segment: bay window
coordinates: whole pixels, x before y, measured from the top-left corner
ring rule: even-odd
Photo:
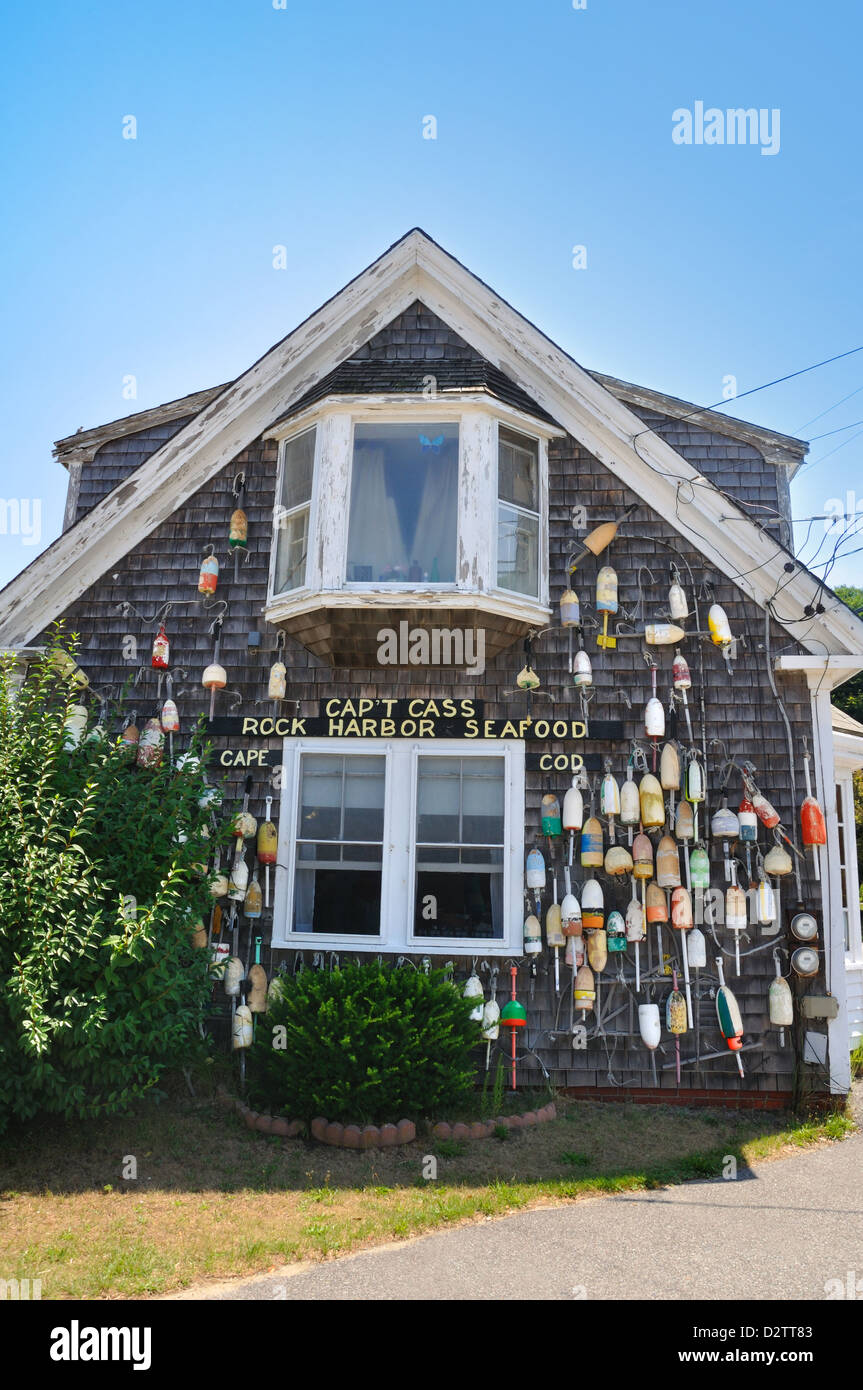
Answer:
[[[510,954],[521,949],[524,822],[524,744],[440,739],[432,748],[427,740],[306,739],[285,740],[273,943],[281,947],[389,952],[411,948],[430,954],[482,949],[483,953]]]
[[[486,660],[549,621],[548,444],[564,431],[480,392],[444,393],[428,396],[327,397],[277,425],[264,436],[281,442],[270,586],[264,617],[334,666],[367,668],[377,663],[379,629],[398,629],[402,620],[421,626],[430,614],[441,615],[441,626],[484,630]]]

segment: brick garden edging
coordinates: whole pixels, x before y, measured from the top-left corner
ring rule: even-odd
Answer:
[[[413,1121],[404,1118],[396,1124],[358,1126],[329,1122],[323,1117],[315,1117],[310,1126],[311,1137],[317,1141],[331,1146],[358,1149],[392,1147],[413,1142],[416,1138],[416,1127]],[[471,1124],[439,1122],[432,1127],[432,1136],[440,1140],[471,1140],[491,1137],[497,1127],[515,1130],[533,1126],[556,1118],[556,1107],[552,1102],[540,1109]],[[259,1113],[224,1091],[219,1091],[218,1101],[226,1108],[234,1108],[250,1129],[287,1138],[299,1137],[307,1128],[303,1122]]]

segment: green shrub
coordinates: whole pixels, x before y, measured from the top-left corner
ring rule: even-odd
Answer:
[[[197,805],[204,786],[199,772],[136,767],[115,735],[65,748],[64,721],[71,705],[88,701],[56,664],[69,654],[58,638],[13,699],[7,662],[0,661],[0,1128],[42,1112],[84,1117],[120,1110],[153,1088],[167,1068],[190,1061],[200,1047],[201,1026],[211,994],[206,951],[192,948],[189,927],[210,909],[209,889],[192,866],[207,857],[202,831],[208,814]]]
[[[267,1016],[260,1018],[251,1060],[253,1094],[271,1110],[308,1121],[318,1115],[341,1122],[374,1123],[435,1115],[464,1101],[472,1089],[476,1074],[471,1052],[478,1042],[479,1029],[469,1016],[472,1006],[438,969],[427,975],[410,968],[396,968],[372,962],[360,965],[348,964],[332,973],[311,970],[284,982],[282,996],[271,1002]]]

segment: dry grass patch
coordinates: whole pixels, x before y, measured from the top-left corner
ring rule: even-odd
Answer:
[[[426,1136],[404,1149],[362,1153],[257,1135],[210,1102],[175,1098],[165,1104],[99,1123],[34,1125],[0,1144],[0,1277],[42,1278],[44,1298],[141,1297],[180,1289],[194,1282],[254,1274],[293,1260],[324,1258],[444,1226],[553,1201],[719,1175],[724,1155],[735,1154],[741,1164],[803,1145],[845,1136],[851,1123],[838,1116],[800,1126],[786,1116],[562,1101],[556,1121],[497,1140],[442,1144]],[[437,1158],[437,1179],[425,1181],[422,1164],[427,1154]],[[137,1159],[137,1181],[120,1177],[127,1155]]]

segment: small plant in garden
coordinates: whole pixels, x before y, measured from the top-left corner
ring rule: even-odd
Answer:
[[[9,678],[9,662],[0,660],[0,1034],[0,1131],[14,1118],[26,1119],[40,1112],[84,1116],[114,1112],[154,1088],[167,1068],[188,1063],[200,1045],[200,1028],[211,994],[207,951],[193,948],[189,932],[211,903],[206,879],[194,866],[208,855],[203,833],[208,814],[197,805],[204,786],[199,771],[136,766],[115,734],[69,739],[65,725],[71,707],[88,699],[74,683],[74,649],[55,638],[16,696]]]
[[[478,1041],[478,1026],[468,1017],[472,1006],[440,971],[423,972],[371,962],[362,965],[348,964],[333,972],[307,971],[286,982],[259,1028],[250,1063],[253,1095],[270,1110],[308,1121],[320,1114],[333,1121],[375,1123],[438,1114],[465,1101],[472,1091],[476,1074],[472,1053]]]

